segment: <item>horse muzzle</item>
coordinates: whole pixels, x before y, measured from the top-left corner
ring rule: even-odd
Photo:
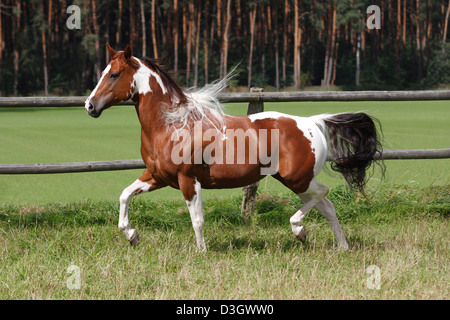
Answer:
[[[89,102],[86,107],[86,112],[87,110],[88,115],[94,118],[98,118],[101,114],[103,110],[102,108],[96,108],[93,104]]]

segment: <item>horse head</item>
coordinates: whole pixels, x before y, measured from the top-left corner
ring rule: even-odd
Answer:
[[[88,114],[94,118],[98,118],[104,110],[121,101],[125,101],[130,99],[134,96],[136,83],[133,77],[137,70],[136,62],[133,60],[131,48],[128,44],[123,51],[116,52],[107,42],[107,47],[111,58],[110,62],[102,73],[101,77],[95,88],[85,102],[85,108]]]

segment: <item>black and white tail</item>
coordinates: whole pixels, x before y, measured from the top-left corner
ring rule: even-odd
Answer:
[[[321,127],[326,137],[333,160],[331,168],[343,175],[350,188],[360,191],[364,195],[364,188],[367,182],[366,172],[369,167],[379,160],[373,160],[376,153],[382,153],[382,147],[376,124],[381,128],[380,122],[376,119],[364,113],[342,113],[333,115],[321,115],[311,117],[315,123]],[[381,159],[381,167],[384,175],[385,169]]]

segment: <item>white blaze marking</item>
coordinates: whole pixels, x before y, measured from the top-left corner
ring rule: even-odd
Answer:
[[[145,94],[149,92],[153,92],[150,86],[149,82],[151,76],[155,77],[155,78],[161,89],[164,95],[167,91],[162,81],[160,76],[145,65],[137,58],[133,57],[139,63],[140,67],[134,75],[133,77],[135,81],[136,87],[136,91],[140,94]]]
[[[103,80],[106,74],[108,74],[111,68],[111,66],[109,63],[108,65],[102,73],[102,75],[97,85],[91,93],[90,95],[85,102],[85,108],[87,111],[89,106],[90,100],[95,94]]]

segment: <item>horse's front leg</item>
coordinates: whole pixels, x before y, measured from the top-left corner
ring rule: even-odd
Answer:
[[[201,185],[196,178],[192,178],[184,176],[180,176],[178,180],[180,189],[184,196],[187,204],[191,219],[194,231],[196,236],[197,246],[200,251],[206,251],[206,244],[205,244],[203,228],[204,222]]]
[[[120,197],[120,206],[119,221],[118,226],[124,233],[127,239],[131,245],[136,246],[139,241],[139,235],[136,230],[131,228],[128,217],[129,205],[131,198],[136,195],[145,192],[149,192],[158,189],[160,187],[153,178],[148,170],[146,169],[141,177],[129,186],[124,189]]]

